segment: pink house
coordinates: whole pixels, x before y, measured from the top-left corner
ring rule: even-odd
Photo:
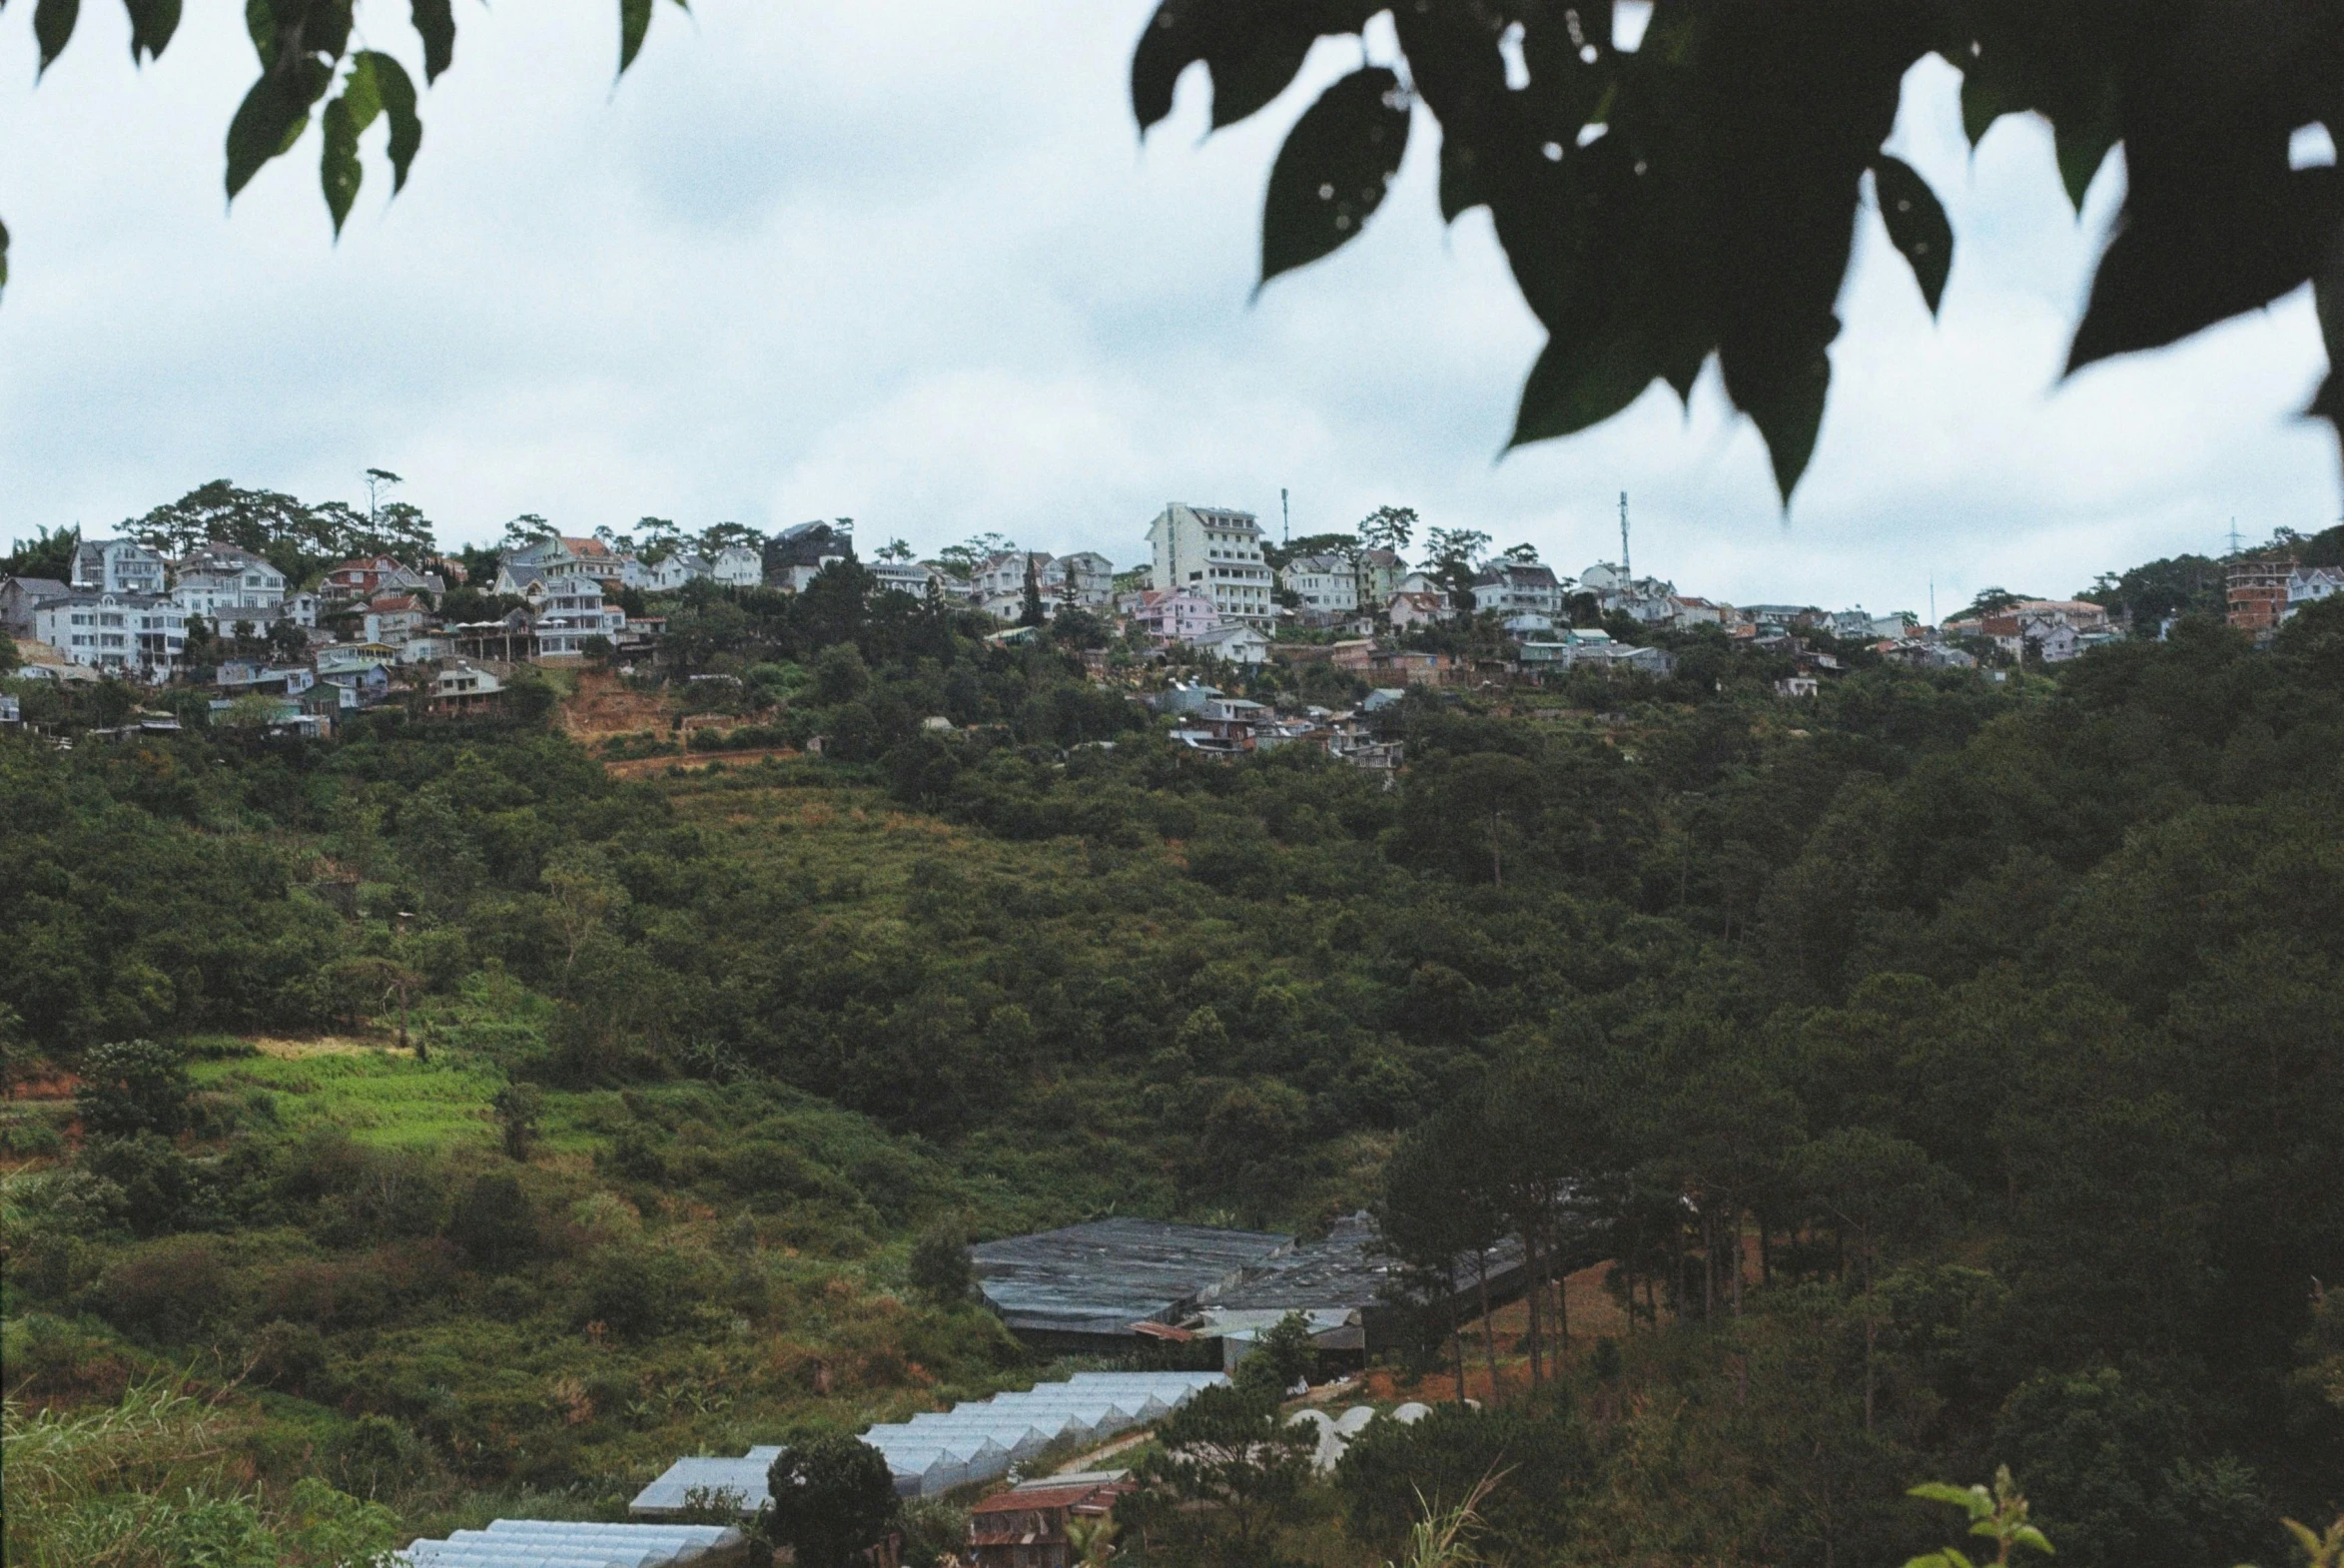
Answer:
[[[1162,639],[1191,642],[1218,625],[1220,617],[1210,599],[1189,589],[1182,588],[1174,590],[1150,590],[1142,594],[1132,612],[1133,623],[1147,633]]]

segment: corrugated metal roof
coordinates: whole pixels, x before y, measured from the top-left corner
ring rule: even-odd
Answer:
[[[457,1530],[445,1538],[419,1538],[396,1556],[414,1568],[668,1568],[700,1559],[733,1555],[745,1550],[745,1539],[738,1529],[712,1525],[637,1524],[497,1519],[484,1530]]]
[[[984,1295],[1014,1328],[1125,1335],[1139,1319],[1172,1320],[1197,1301],[1226,1288],[1292,1245],[1292,1236],[1116,1217],[982,1244],[972,1248],[972,1263]]]

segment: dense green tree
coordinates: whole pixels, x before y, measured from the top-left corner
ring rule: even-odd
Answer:
[[[774,1540],[793,1549],[795,1561],[811,1568],[852,1568],[895,1524],[901,1510],[886,1460],[877,1450],[849,1435],[823,1434],[802,1437],[786,1446],[769,1471],[769,1527]]]
[[[144,1039],[99,1044],[83,1055],[75,1106],[86,1131],[97,1136],[127,1138],[146,1132],[171,1137],[187,1128],[190,1085],[183,1047]]]

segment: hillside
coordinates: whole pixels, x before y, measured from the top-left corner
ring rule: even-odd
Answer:
[[[0,750],[0,994],[30,1094],[8,1106],[6,1367],[19,1410],[90,1411],[158,1372],[220,1401],[241,1486],[277,1507],[305,1474],[387,1503],[409,1535],[515,1508],[601,1514],[675,1453],[743,1448],[810,1420],[846,1428],[1043,1374],[981,1309],[913,1286],[913,1244],[1120,1212],[1303,1228],[1367,1202],[1436,1249],[1476,1204],[1529,1225],[1558,1177],[1602,1195],[1621,1334],[1503,1345],[1514,1401],[1569,1435],[1552,1502],[1507,1528],[1517,1561],[1901,1561],[1937,1528],[1903,1488],[2012,1465],[2066,1558],[2198,1568],[2280,1558],[2274,1520],[2344,1510],[2344,1325],[2317,1283],[2344,1275],[2344,630],[2321,608],[2262,653],[2205,622],[2013,682],[1862,669],[1794,708],[1722,651],[1671,679],[1492,705],[1411,697],[1401,785],[1291,751],[1233,764],[1184,756],[1047,651],[840,645],[776,673],[794,726],[852,740],[827,760],[678,755],[625,778],[571,738],[521,723],[364,725],[330,747],[226,734]],[[1328,1563],[1366,1559],[1383,1527],[1322,1500],[1292,1519],[1291,1550]],[[1438,1388],[1449,1324],[1430,1324],[1384,1386]],[[917,716],[957,702],[974,727],[938,737]]]

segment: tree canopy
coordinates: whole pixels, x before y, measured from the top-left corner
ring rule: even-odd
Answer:
[[[1765,437],[1785,503],[1812,456],[1828,393],[1838,300],[1867,193],[1934,315],[1949,278],[1955,235],[1921,174],[1885,150],[1910,67],[1934,53],[1963,72],[1963,124],[1973,143],[2004,114],[2039,113],[2054,127],[2061,176],[2075,205],[2113,146],[2124,146],[2129,190],[2072,341],[2066,369],[2170,343],[2313,282],[2332,364],[2344,339],[2344,244],[2333,168],[2292,168],[2291,135],[2313,122],[2338,132],[2344,12],[2331,5],[2243,6],[2221,0],[2114,6],[2089,0],[1837,0],[1801,6],[1657,0],[1632,44],[1613,4],[1536,0],[1428,0],[1389,9],[1377,0],[1163,0],[1132,57],[1131,99],[1143,132],[1171,114],[1176,79],[1200,61],[1211,75],[1214,130],[1248,118],[1285,91],[1317,37],[1355,35],[1389,11],[1401,57],[1362,65],[1327,89],[1291,128],[1268,174],[1261,227],[1261,283],[1330,253],[1358,235],[1400,167],[1417,104],[1441,127],[1439,203],[1444,219],[1488,207],[1521,295],[1549,335],[1522,391],[1512,444],[1569,434],[1612,417],[1660,380],[1684,398],[1713,356],[1729,396]],[[2330,376],[2310,411],[2344,419],[2344,386]]]

